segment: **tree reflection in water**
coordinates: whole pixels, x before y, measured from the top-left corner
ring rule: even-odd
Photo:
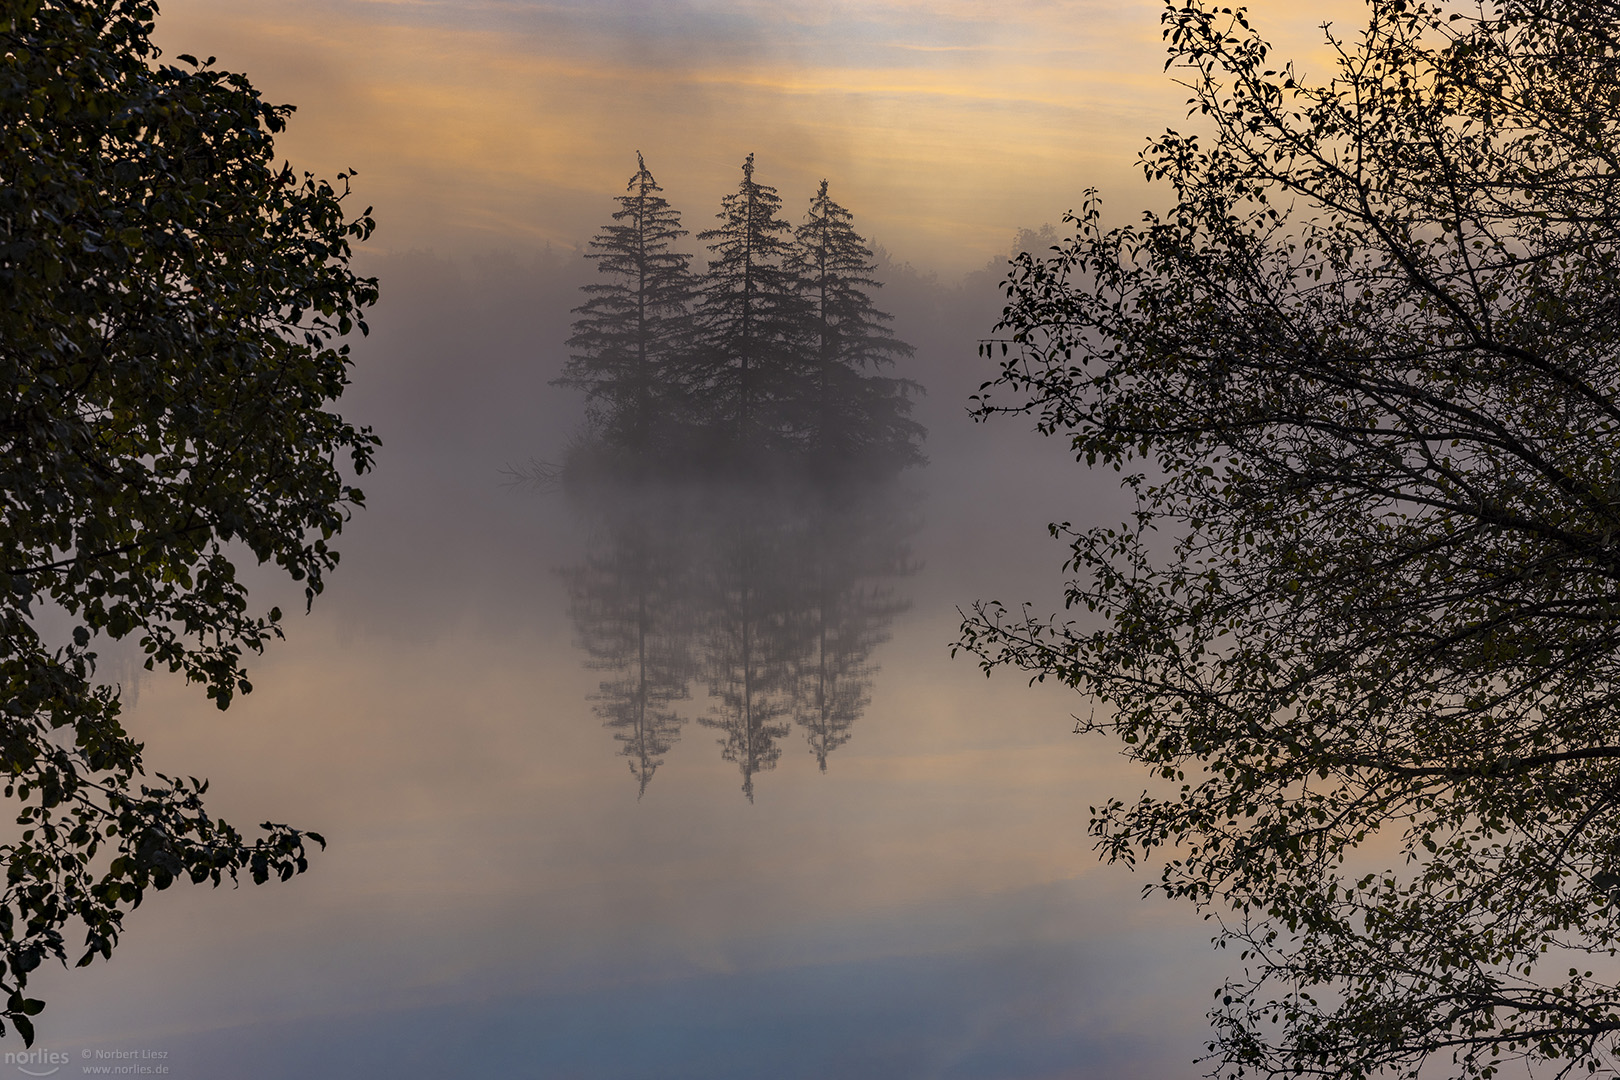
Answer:
[[[718,734],[723,758],[739,766],[744,794],[753,800],[755,775],[775,767],[795,723],[801,728],[822,771],[831,752],[844,744],[868,703],[876,671],[872,653],[888,639],[892,620],[910,606],[892,584],[915,571],[909,543],[919,524],[913,496],[896,481],[845,485],[760,481],[727,484],[603,482],[572,487],[569,496],[590,524],[589,554],[579,566],[567,569],[571,616],[589,667],[610,673],[593,696],[595,712],[617,741],[642,794],[691,715]],[[695,685],[707,691],[706,708],[690,704]]]

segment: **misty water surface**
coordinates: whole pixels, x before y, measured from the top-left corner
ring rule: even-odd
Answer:
[[[284,885],[156,894],[135,914],[111,964],[45,976],[41,1044],[79,1056],[97,1051],[159,1051],[171,1077],[1192,1077],[1217,969],[1195,916],[1137,897],[1145,876],[1098,865],[1085,832],[1088,804],[1141,790],[1108,745],[1071,736],[1076,697],[949,657],[962,607],[980,598],[1058,606],[1063,550],[1045,535],[1048,520],[1122,512],[1118,493],[1015,422],[975,427],[964,406],[986,372],[973,347],[997,314],[994,271],[949,286],[888,264],[882,301],[918,354],[901,373],[924,383],[929,465],[886,483],[606,485],[546,493],[502,485],[502,465],[560,455],[577,423],[578,400],[552,387],[583,261],[569,253],[448,260],[418,253],[376,263],[387,287],[344,411],[378,428],[386,447],[327,593],[253,669],[255,692],[223,715],[173,678],[142,676],[130,718],[154,768],[212,778],[214,809],[240,826],[271,818],[322,831],[332,842],[307,875]],[[299,610],[295,590],[270,584],[257,597]]]

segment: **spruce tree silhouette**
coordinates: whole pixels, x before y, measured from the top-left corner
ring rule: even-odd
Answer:
[[[878,370],[914,353],[913,348],[893,335],[889,325],[893,317],[877,308],[871,294],[882,285],[873,275],[876,267],[873,254],[853,226],[853,214],[831,198],[824,178],[792,243],[789,264],[807,301],[803,334],[811,362],[800,414],[808,449],[817,457],[837,460],[890,458],[898,465],[922,463],[919,445],[925,429],[910,418],[911,396],[921,392],[920,383],[876,374]]]
[[[582,287],[589,297],[579,308],[567,345],[573,352],[556,384],[583,390],[587,397],[587,422],[599,445],[623,452],[635,461],[675,443],[679,421],[685,410],[677,406],[684,384],[682,364],[692,345],[691,302],[700,284],[690,268],[691,256],[672,247],[684,235],[678,212],[658,193],[662,190],[637,152],[638,170],[631,178],[610,223],[592,241],[588,253],[605,279]]]
[[[703,347],[696,366],[701,385],[709,398],[711,431],[727,433],[733,447],[743,450],[781,450],[789,440],[788,406],[793,399],[792,385],[803,373],[804,303],[791,268],[787,265],[789,225],[778,216],[782,202],[775,188],[756,182],[753,153],[744,161],[739,189],[723,198],[719,214],[720,226],[698,234],[712,253],[696,314]]]

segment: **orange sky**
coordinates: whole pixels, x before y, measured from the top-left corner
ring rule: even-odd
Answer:
[[[1133,163],[1148,134],[1183,121],[1186,92],[1164,73],[1157,0],[1054,0],[1009,4],[938,0],[806,4],[737,0],[168,0],[157,36],[170,53],[192,52],[248,73],[269,98],[298,104],[299,114],[281,146],[297,163],[326,174],[348,166],[359,169],[361,197],[377,205],[382,228],[372,250],[519,247],[547,242],[573,248],[596,232],[641,151],[694,232],[704,227],[748,151],[757,153],[761,179],[778,187],[792,216],[825,176],[868,237],[904,260],[950,273],[979,267],[1004,250],[1016,229],[1056,221],[1094,184],[1121,216],[1162,198],[1144,188]],[[1321,58],[1319,21],[1335,13],[1347,27],[1359,5],[1336,0],[1301,9],[1269,0],[1255,16],[1279,44]]]

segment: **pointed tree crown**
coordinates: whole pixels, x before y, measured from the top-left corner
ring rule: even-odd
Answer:
[[[774,187],[755,181],[754,153],[749,153],[742,167],[743,178],[737,191],[723,197],[717,217],[723,224],[697,235],[713,254],[710,263],[710,276],[728,282],[750,271],[765,270],[764,277],[752,277],[749,283],[756,292],[781,284],[781,261],[787,250],[785,235],[792,229],[780,216],[781,199]]]
[[[691,255],[675,249],[675,241],[688,234],[638,151],[638,170],[630,179],[609,224],[591,242],[586,256],[595,260],[602,279],[582,287],[588,298],[578,309],[567,346],[573,351],[558,383],[586,391],[592,420],[626,446],[646,448],[655,422],[655,387],[676,378],[679,359],[688,346],[691,333],[690,306],[699,286],[690,268]]]
[[[825,178],[812,198],[805,221],[795,232],[792,255],[793,266],[812,309],[809,322],[822,362],[839,364],[856,369],[875,366],[912,353],[911,347],[893,336],[887,326],[893,317],[877,308],[870,294],[882,285],[873,275],[876,268],[873,252],[853,226],[853,214],[830,197]]]

